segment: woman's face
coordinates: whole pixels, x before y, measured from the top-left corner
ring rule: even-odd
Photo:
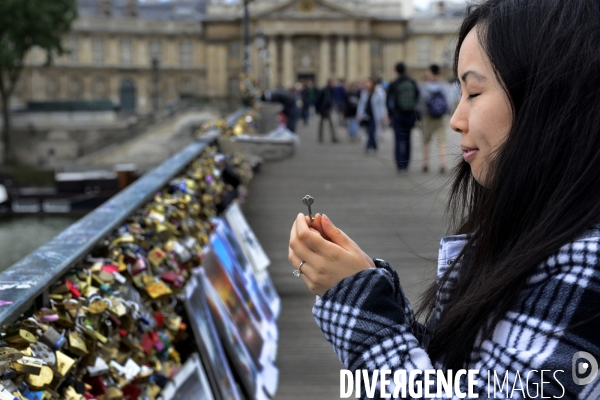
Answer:
[[[497,80],[488,57],[479,42],[475,28],[468,33],[463,42],[459,53],[458,72],[461,88],[461,100],[450,122],[452,129],[461,134],[461,148],[465,161],[470,164],[473,176],[482,186],[486,187],[487,167],[494,154],[495,150],[502,144],[509,132],[512,122],[512,112],[510,102],[501,85]]]

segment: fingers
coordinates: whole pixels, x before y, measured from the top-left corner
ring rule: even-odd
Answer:
[[[317,213],[315,216],[313,224],[313,228],[318,231],[323,238],[329,241],[331,241],[331,239],[324,233],[322,225],[323,219],[322,220],[322,215]]]
[[[305,261],[302,267],[301,272],[301,276],[304,280],[308,287],[310,288],[314,286],[314,282],[309,278],[313,273],[312,268]],[[290,247],[289,250],[288,259],[294,268],[298,269],[303,260],[295,254],[293,250]]]
[[[334,251],[339,250],[339,246],[335,246],[330,242],[323,239],[318,231],[309,229],[303,214],[299,214],[296,221],[297,238],[307,247],[314,252],[322,256],[326,257]],[[299,256],[303,257],[305,255],[298,252],[303,250],[301,249],[297,249],[293,246],[293,242],[291,242],[292,248]]]
[[[303,225],[305,230],[304,236],[313,235],[323,241],[324,241],[317,232],[311,232],[306,224],[303,214],[299,214],[292,227],[290,238],[289,247],[301,260],[315,264],[318,262],[319,256],[306,244],[304,240],[299,237],[298,230],[298,225]],[[297,263],[294,267],[298,267]]]
[[[324,233],[332,242],[338,245],[347,250],[354,245],[353,241],[342,231],[336,227],[326,215],[323,215],[321,219],[321,226]]]

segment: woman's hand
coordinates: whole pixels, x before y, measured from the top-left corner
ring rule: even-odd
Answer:
[[[339,229],[324,215],[317,214],[312,224],[304,214],[299,214],[296,219],[291,230],[289,246],[289,261],[297,269],[303,260],[302,277],[309,288],[314,293],[321,296],[329,289],[344,279],[363,270],[374,267],[373,261],[361,250],[359,246]]]

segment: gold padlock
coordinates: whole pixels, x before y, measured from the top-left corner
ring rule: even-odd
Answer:
[[[40,373],[38,375],[30,374],[26,375],[25,380],[32,388],[37,389],[41,389],[52,382],[54,375],[51,369],[47,366],[42,366]]]
[[[66,377],[68,373],[75,363],[75,360],[69,357],[60,351],[56,351],[56,368],[59,375],[63,377]]]
[[[160,281],[158,282],[154,281],[145,287],[145,289],[148,294],[152,299],[156,299],[163,296],[172,294],[172,291],[164,282]]]
[[[3,338],[6,342],[12,345],[27,345],[27,346],[31,343],[36,343],[37,341],[36,337],[30,332],[24,329],[20,329],[8,335]]]
[[[0,348],[0,364],[11,363],[20,359],[26,355],[22,353],[22,352],[10,347],[4,347]]]
[[[72,353],[80,357],[82,357],[88,354],[87,346],[85,342],[81,336],[75,331],[71,331],[68,335],[69,349]]]
[[[122,400],[123,398],[123,393],[120,389],[115,386],[110,386],[106,388],[106,392],[104,395],[104,399],[107,400]]]
[[[99,299],[92,302],[92,303],[87,306],[88,313],[92,314],[94,315],[103,313],[108,307],[108,303],[102,300]]]
[[[110,305],[109,309],[111,312],[119,317],[121,317],[127,314],[127,308],[119,298],[115,296],[112,296],[107,299],[111,301],[111,307]]]
[[[36,358],[24,356],[20,359],[16,361],[11,364],[13,369],[18,372],[26,374],[32,374],[36,375],[40,373],[43,364],[42,360]]]
[[[177,333],[180,329],[182,320],[182,317],[174,314],[164,317],[164,322],[167,328],[173,332]]]
[[[83,400],[86,398],[85,397],[79,394],[72,386],[68,386],[66,390],[64,391],[63,395],[65,400]]]

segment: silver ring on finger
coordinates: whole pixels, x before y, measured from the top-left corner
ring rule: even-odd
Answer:
[[[298,269],[296,269],[293,271],[293,275],[299,279],[302,274],[301,269],[302,267],[305,263],[305,261],[302,261],[299,265]]]

